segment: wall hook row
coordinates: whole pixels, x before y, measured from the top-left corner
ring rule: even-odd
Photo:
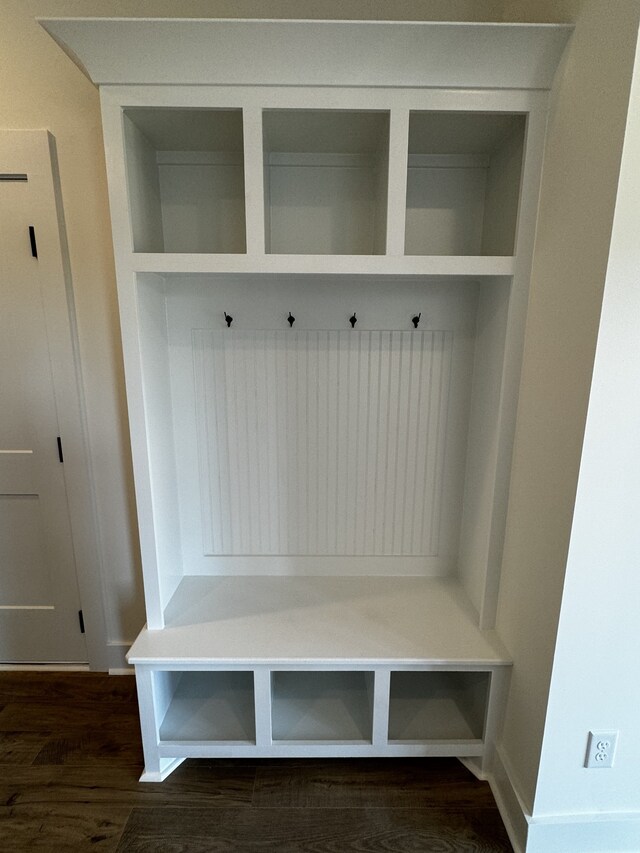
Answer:
[[[412,317],[411,320],[414,328],[417,329],[421,320],[422,312],[419,312]],[[348,318],[352,329],[354,329],[358,321],[356,312],[354,311],[352,315]],[[290,328],[293,328],[296,318],[289,310],[287,318],[286,318]],[[223,311],[227,327],[230,328],[234,318],[225,311]]]

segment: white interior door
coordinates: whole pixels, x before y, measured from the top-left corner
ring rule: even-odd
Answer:
[[[63,463],[59,449],[59,432],[52,368],[45,290],[50,284],[37,257],[38,222],[45,216],[57,217],[55,209],[43,211],[42,198],[38,194],[38,178],[52,169],[43,147],[30,144],[30,132],[0,132],[0,662],[86,662],[86,646],[79,619],[80,604]]]

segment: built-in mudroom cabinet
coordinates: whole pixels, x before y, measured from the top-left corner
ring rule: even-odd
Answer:
[[[570,30],[563,26],[406,23],[85,19],[45,21],[44,26],[100,85],[148,624],[128,654],[137,675],[147,780],[162,780],[187,756],[458,756],[480,775],[490,760],[509,683],[510,655],[493,629],[500,588],[501,558],[549,86]]]

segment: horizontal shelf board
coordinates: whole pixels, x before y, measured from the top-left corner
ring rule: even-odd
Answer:
[[[235,743],[255,743],[255,705],[253,687],[253,674],[249,672],[184,672],[180,677],[160,729],[160,740],[177,742],[208,741],[227,741]]]
[[[96,84],[209,84],[351,86],[425,86],[493,88],[550,88],[556,67],[573,27],[566,25],[407,22],[266,20],[240,21],[207,19],[40,18],[40,23]],[[188,49],[177,50],[175,45],[188,45]]]
[[[460,757],[465,758],[483,755],[484,747],[482,743],[474,740],[442,743],[394,744],[375,746],[371,744],[352,744],[337,742],[329,742],[321,744],[293,743],[274,743],[260,747],[253,745],[238,745],[227,743],[218,744],[204,741],[196,743],[160,742],[158,752],[160,757],[201,758],[273,758],[372,757]]]
[[[261,753],[254,743],[243,743],[212,741],[203,739],[198,741],[167,741],[161,740],[158,745],[158,756],[163,757],[196,758],[208,758],[212,757],[231,758],[258,757]]]
[[[497,666],[511,663],[495,632],[478,630],[477,615],[459,584],[453,579],[404,577],[234,577],[188,576],[183,578],[166,610],[166,627],[162,630],[143,630],[129,653],[129,663],[149,664],[292,665],[354,664],[358,666],[386,664]]]
[[[512,276],[516,265],[512,256],[398,256],[374,255],[295,255],[273,254],[268,255],[218,254],[134,253],[129,257],[132,272],[166,274],[212,273],[348,274],[361,275],[415,275],[479,277],[486,276]]]

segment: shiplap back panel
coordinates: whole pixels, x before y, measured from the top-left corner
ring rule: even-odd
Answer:
[[[453,339],[451,331],[192,331],[204,555],[437,555],[447,430],[447,418]]]

